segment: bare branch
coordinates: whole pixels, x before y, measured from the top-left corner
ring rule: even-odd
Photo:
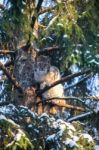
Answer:
[[[95,113],[93,112],[89,112],[82,114],[71,118],[66,121],[70,122],[78,120],[83,120],[87,118],[89,116],[93,115]]]
[[[37,96],[43,95],[42,94],[55,86],[59,84],[67,81],[72,79],[73,78],[77,77],[84,74],[88,74],[92,71],[89,69],[84,71],[83,71],[72,74],[65,77],[53,83],[49,86],[48,86],[41,90],[37,92]]]
[[[64,49],[64,47],[57,46],[53,46],[53,47],[44,48],[43,50],[38,52],[39,55],[45,54],[49,54],[50,52],[57,51],[61,49]]]
[[[57,99],[62,100],[66,99],[66,98],[62,98],[62,99],[58,97],[53,97],[55,98],[45,99],[44,100],[44,105],[47,105],[52,104],[53,106],[64,107],[68,109],[78,110],[79,111],[85,111],[85,109],[81,107],[72,105],[65,103],[66,104],[62,103],[58,103],[57,101],[52,102],[54,101],[52,101],[53,99],[57,100],[55,99],[59,100]],[[41,101],[41,99],[40,101],[34,104],[38,105],[43,102]],[[31,103],[32,106],[34,103]],[[67,98],[67,99],[68,99],[69,98]]]
[[[0,50],[0,54],[5,55],[15,55],[15,51],[4,50]]]
[[[58,100],[62,100],[60,101],[65,100],[76,100],[80,102],[87,108],[92,111],[94,111],[87,105],[86,105],[85,101],[84,101],[81,99],[77,97],[52,97],[54,98],[44,99],[43,100],[45,103],[51,101],[55,99],[57,101]],[[35,104],[38,105],[43,102],[41,101],[40,101]]]
[[[66,104],[64,104],[52,102],[51,104],[55,105],[59,107],[64,107],[68,109],[71,109],[81,111],[85,111],[85,109],[81,107],[72,105]]]
[[[21,87],[18,82],[17,82],[15,78],[13,78],[9,72],[1,62],[0,63],[0,69],[3,70],[3,71],[11,82],[15,87],[16,88],[21,92],[23,92],[22,88]]]

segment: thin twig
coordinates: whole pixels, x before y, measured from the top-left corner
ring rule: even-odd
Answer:
[[[91,111],[86,113],[73,117],[68,119],[67,121],[70,122],[78,120],[83,120],[87,117],[92,115],[93,114],[95,113]]]

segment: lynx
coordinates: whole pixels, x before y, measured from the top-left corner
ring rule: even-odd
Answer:
[[[36,82],[40,83],[40,89],[42,89],[46,87],[47,86],[49,86],[56,81],[61,79],[60,72],[58,68],[54,66],[52,66],[50,65],[50,61],[48,57],[46,56],[39,56],[39,58],[37,58],[35,68],[34,74],[34,78]],[[42,96],[46,103],[46,99],[53,98],[53,97],[57,97],[61,98],[64,97],[64,89],[62,84],[59,84],[57,85],[46,92],[45,93],[44,92]],[[60,99],[56,99],[52,100],[52,102],[54,104],[50,105],[46,105],[44,109],[44,111],[48,112],[52,114],[55,114],[60,111],[63,111],[63,108],[60,108],[54,105],[55,104],[62,103],[66,104],[64,103],[66,102]]]

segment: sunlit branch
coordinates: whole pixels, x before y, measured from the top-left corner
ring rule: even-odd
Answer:
[[[59,107],[64,107],[68,109],[71,109],[81,111],[85,111],[85,109],[81,107],[72,105],[66,104],[64,104],[52,102],[51,104],[52,104]]]
[[[4,65],[0,62],[0,69],[3,70],[3,71],[11,82],[15,87],[17,89],[21,92],[23,92],[22,88],[21,87],[18,82],[17,82],[15,78],[14,79]]]
[[[90,110],[92,110],[89,106],[84,103],[86,102],[81,99],[76,97],[52,97],[54,98],[44,99],[43,100],[44,102],[48,102],[54,100],[55,98],[56,102],[58,100],[62,100],[60,101],[65,100],[76,100],[83,104],[84,106]],[[35,104],[38,105],[43,102],[41,101],[40,101]]]
[[[49,86],[48,86],[41,90],[37,92],[37,96],[39,96],[43,94],[45,92],[57,85],[61,83],[63,83],[74,78],[84,74],[88,74],[92,71],[89,69],[84,71],[83,71],[72,74],[62,78],[62,79],[59,80],[53,83]]]
[[[15,51],[4,50],[0,50],[0,54],[3,55],[15,55]]]

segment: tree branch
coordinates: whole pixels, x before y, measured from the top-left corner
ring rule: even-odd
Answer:
[[[40,9],[43,2],[43,0],[39,0],[37,5],[33,18],[32,16],[32,21],[31,26],[33,30],[35,23],[35,22],[37,18],[36,14],[37,15],[38,14]]]
[[[52,104],[57,106],[60,107],[64,107],[68,109],[71,109],[81,111],[85,111],[85,109],[81,107],[76,106],[67,104],[56,103],[52,102]]]
[[[89,69],[84,71],[83,71],[72,74],[65,77],[53,83],[49,86],[48,86],[41,90],[37,92],[37,96],[41,96],[42,94],[55,86],[59,84],[67,81],[73,79],[71,78],[77,77],[84,74],[88,74],[92,71]]]
[[[84,103],[86,102],[80,99],[81,98],[73,97],[52,97],[54,98],[44,99],[43,100],[45,103],[51,101],[55,99],[56,100],[76,100],[80,102],[87,108],[92,111],[93,111],[89,106]],[[41,101],[40,101],[35,104],[38,105],[43,102]]]
[[[96,113],[90,111],[90,112],[85,113],[74,117],[68,119],[67,121],[70,122],[78,120],[83,120],[87,118],[87,117],[92,115]]]
[[[18,82],[17,82],[15,78],[13,78],[9,72],[1,62],[0,63],[0,69],[3,70],[3,71],[11,82],[15,87],[17,89],[21,92],[23,92],[22,88],[21,87]]]
[[[81,80],[74,84],[69,86],[66,88],[64,89],[67,90],[75,86],[81,85],[82,83],[83,82],[89,78],[92,74],[90,74],[85,77],[81,79]]]
[[[44,13],[52,11],[54,9],[55,9],[56,6],[53,7],[41,8],[41,12],[40,10],[39,15],[43,14]]]
[[[5,55],[15,55],[15,51],[4,50],[0,50],[0,54]]]
[[[50,52],[57,51],[64,48],[64,47],[57,46],[53,46],[53,47],[44,48],[43,50],[38,52],[38,55],[49,54]]]

